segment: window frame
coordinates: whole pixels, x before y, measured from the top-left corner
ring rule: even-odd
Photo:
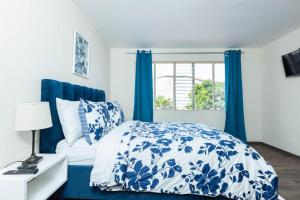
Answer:
[[[215,65],[218,64],[224,64],[224,68],[225,66],[225,62],[223,61],[154,61],[152,62],[153,68],[153,99],[154,103],[153,104],[154,110],[163,111],[224,111],[225,109],[226,108],[220,109],[216,109],[215,100],[216,93],[215,90]],[[198,64],[212,64],[212,72],[213,92],[213,108],[211,109],[196,109],[195,106],[195,65]],[[156,64],[173,64],[173,108],[171,109],[158,109],[155,107],[156,91]],[[192,105],[193,105],[192,109],[188,110],[181,110],[177,109],[176,104],[176,89],[175,85],[176,81],[176,65],[177,63],[182,64],[192,64],[193,76],[193,94]]]

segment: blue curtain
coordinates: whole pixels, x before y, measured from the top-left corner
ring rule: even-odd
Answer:
[[[238,138],[244,142],[247,142],[246,135],[244,120],[243,99],[242,83],[241,62],[241,50],[230,50],[224,52],[225,60],[225,94],[226,116],[225,127],[224,131]]]
[[[136,69],[135,88],[134,109],[133,120],[138,120],[146,122],[152,122],[153,120],[153,95],[152,72],[152,55],[151,51],[139,51],[138,49],[136,56]]]

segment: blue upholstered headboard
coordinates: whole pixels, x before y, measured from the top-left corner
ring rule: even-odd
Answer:
[[[105,92],[101,90],[94,89],[82,86],[70,84],[71,83],[61,82],[54,80],[46,79],[41,80],[41,101],[45,101],[49,102],[50,106],[51,113],[53,126],[47,129],[41,130],[40,137],[40,153],[55,153],[56,146],[58,142],[64,138],[62,128],[59,119],[56,106],[56,98],[59,98],[69,100],[77,101],[81,98],[92,101],[105,101]]]

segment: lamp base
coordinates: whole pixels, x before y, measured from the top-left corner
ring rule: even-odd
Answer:
[[[37,164],[44,158],[42,156],[38,156],[34,155],[35,156],[32,156],[22,162],[22,165],[26,165]]]

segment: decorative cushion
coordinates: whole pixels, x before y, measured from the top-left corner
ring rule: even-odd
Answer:
[[[119,103],[115,101],[111,101],[113,102],[105,102],[105,105],[109,113],[110,117],[110,124],[111,122],[110,128],[112,129],[124,122],[124,114],[121,107]]]
[[[110,131],[110,116],[108,111],[106,107],[103,102],[94,102],[88,101],[81,99],[80,102],[79,109],[79,113],[83,134],[83,135],[86,140],[90,145],[97,142],[98,140]]]
[[[65,138],[69,146],[72,146],[74,142],[78,140],[79,138],[83,136],[81,124],[80,119],[78,114],[78,110],[80,102],[81,101],[74,101],[64,100],[57,98],[56,99],[56,105],[60,121]]]

